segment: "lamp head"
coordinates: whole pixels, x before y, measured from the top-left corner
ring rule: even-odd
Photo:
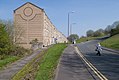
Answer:
[[[71,11],[71,13],[75,13],[75,11]]]

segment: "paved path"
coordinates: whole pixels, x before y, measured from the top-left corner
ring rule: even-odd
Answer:
[[[11,80],[11,79],[18,71],[22,69],[25,65],[26,64],[35,57],[42,51],[40,50],[35,51],[32,55],[30,55],[25,57],[19,60],[8,66],[5,70],[1,70],[0,73],[0,80]]]
[[[73,46],[72,47],[71,45],[67,47],[64,51],[62,56],[61,57],[59,65],[57,69],[56,74],[55,80],[94,80],[94,79],[88,71],[86,67],[83,63],[78,55],[75,50]]]

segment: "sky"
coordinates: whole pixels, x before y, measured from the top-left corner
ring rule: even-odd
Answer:
[[[74,13],[70,13],[69,18],[69,25],[72,25],[72,33],[74,34],[78,34],[80,36],[84,36],[86,35],[86,31],[91,29],[92,30],[96,31],[96,30],[101,28],[104,29],[108,26],[106,25],[111,25],[113,22],[118,21],[119,21],[119,9],[118,11],[119,4],[119,0],[0,0],[0,19],[9,20],[9,19],[13,20],[13,10],[14,10],[20,6],[27,2],[30,2],[44,9],[46,13],[51,21],[56,27],[57,29],[65,35],[67,36],[68,34],[67,30],[68,26],[68,13],[74,11]],[[75,23],[77,24],[72,24]]]

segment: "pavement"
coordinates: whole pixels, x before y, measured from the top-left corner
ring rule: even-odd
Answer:
[[[94,80],[94,79],[87,69],[86,67],[76,52],[76,50],[75,50],[73,45],[69,45],[64,51],[60,59],[59,64],[57,68],[55,79],[56,80]]]
[[[40,50],[38,50],[34,52],[32,52],[34,53],[28,56],[24,57],[21,59],[13,63],[6,68],[0,71],[0,80],[11,80],[12,77],[17,73],[30,61],[35,57],[41,52],[41,50],[42,50],[44,49],[40,49]]]

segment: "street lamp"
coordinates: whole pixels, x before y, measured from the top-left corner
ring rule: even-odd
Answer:
[[[74,11],[72,11],[68,13],[68,37],[69,35],[69,17],[71,13],[74,13]]]
[[[70,25],[70,36],[72,33],[72,26],[77,23],[73,23],[71,24]]]

